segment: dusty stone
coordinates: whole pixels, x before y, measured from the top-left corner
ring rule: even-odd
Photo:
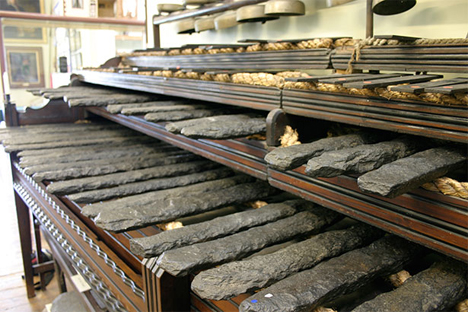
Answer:
[[[112,104],[118,104],[133,103],[154,101],[158,99],[158,97],[154,95],[138,94],[112,94],[110,95],[100,96],[84,97],[86,98],[69,99],[68,102],[71,107],[80,106],[106,106]]]
[[[220,168],[216,169],[200,172],[185,175],[173,177],[150,179],[150,180],[119,185],[115,187],[89,191],[68,195],[69,199],[78,203],[89,203],[107,200],[118,197],[122,197],[152,191],[165,189],[193,184],[201,182],[223,178],[234,174],[232,170],[228,168]]]
[[[164,158],[157,157],[139,161],[130,161],[126,163],[117,162],[112,164],[108,164],[97,167],[93,166],[76,168],[62,169],[64,170],[47,171],[33,174],[33,178],[37,181],[50,180],[54,181],[59,180],[65,180],[75,178],[108,174],[117,172],[128,171],[145,168],[185,162],[200,159],[200,157],[193,154],[183,154],[181,155],[171,156]]]
[[[420,142],[407,136],[390,141],[382,142],[374,144],[366,144],[357,146],[353,148],[346,148],[335,151],[326,152],[319,156],[309,160],[305,171],[307,175],[314,177],[334,177],[346,173],[361,174],[378,168],[382,165],[413,154],[421,150],[424,146]]]
[[[221,237],[249,228],[260,225],[293,215],[296,211],[294,207],[297,201],[287,201],[283,203],[270,204],[258,209],[254,209],[236,213],[220,217],[204,222],[185,226],[176,230],[166,231],[152,236],[140,238],[135,238],[130,240],[131,251],[146,258],[158,256],[163,252],[168,250]]]
[[[300,166],[310,159],[319,156],[325,152],[338,150],[346,148],[358,146],[364,144],[371,144],[379,141],[379,136],[375,134],[361,132],[363,133],[358,133],[322,139],[309,143],[280,148],[276,148],[265,156],[265,160],[272,168],[280,170],[289,170]]]
[[[117,186],[139,181],[143,181],[155,178],[158,178],[174,176],[182,174],[188,174],[213,169],[220,166],[216,163],[205,160],[201,160],[184,163],[180,163],[171,165],[159,166],[137,170],[120,173],[115,173],[101,176],[76,179],[64,181],[60,181],[52,183],[47,186],[47,190],[52,194],[61,195],[70,194],[109,187]]]
[[[141,206],[132,206],[128,209],[108,212],[101,212],[95,219],[96,225],[106,230],[113,231],[122,231],[146,226],[151,224],[168,222],[178,218],[204,212],[228,205],[238,204],[257,199],[266,197],[272,194],[276,191],[265,182],[256,182],[237,185],[228,188],[195,194],[186,194],[183,196],[159,201],[155,201],[147,205]]]
[[[212,116],[218,115],[222,113],[221,111],[212,109],[199,109],[195,110],[177,111],[158,113],[149,113],[144,116],[145,120],[153,122],[164,121],[175,121]]]
[[[366,247],[348,252],[342,255],[321,263],[311,269],[303,271],[282,280],[244,300],[239,307],[240,312],[267,311],[309,311],[344,294],[349,293],[373,280],[379,276],[392,274],[399,270],[419,253],[422,248],[403,239],[393,236],[389,236],[378,240]]]
[[[347,229],[322,233],[304,241],[289,246],[273,253],[255,257],[242,261],[231,262],[203,272],[197,275],[192,282],[192,290],[205,299],[221,300],[230,298],[241,294],[268,286],[297,272],[310,268],[325,259],[337,256],[343,253],[370,243],[384,234],[380,230],[367,225],[359,224]]]
[[[236,175],[236,176],[213,181],[205,182],[183,187],[178,187],[167,190],[155,191],[137,195],[129,196],[113,201],[84,206],[81,212],[84,215],[88,217],[95,217],[99,214],[105,212],[109,212],[121,210],[127,210],[133,207],[148,205],[157,201],[162,201],[183,196],[193,196],[200,193],[227,188],[241,183],[245,183],[254,181],[254,178],[246,175]]]
[[[156,113],[176,111],[186,111],[202,109],[206,109],[208,107],[205,105],[199,105],[181,104],[177,104],[175,105],[167,105],[161,106],[157,105],[146,107],[133,108],[129,108],[123,109],[121,113],[127,115],[134,115],[152,113]]]
[[[459,149],[448,147],[439,147],[420,152],[408,157],[400,159],[385,165],[375,170],[362,175],[358,179],[358,186],[362,191],[392,198],[396,197],[405,193],[435,179],[443,176],[450,171],[459,167],[466,163],[467,157],[466,149],[460,148]]]
[[[66,170],[71,169],[97,167],[114,164],[125,163],[133,163],[144,162],[150,160],[154,158],[161,158],[182,155],[190,153],[183,150],[177,150],[170,152],[165,153],[163,152],[156,152],[154,151],[147,154],[132,156],[124,158],[108,158],[93,160],[89,160],[77,161],[73,163],[61,163],[51,164],[50,162],[46,164],[29,166],[24,169],[25,173],[29,175],[36,173],[46,172],[51,171]]]
[[[134,103],[118,104],[111,104],[106,107],[106,109],[109,113],[116,114],[120,113],[124,109],[128,109],[145,107],[149,107],[157,105],[158,106],[171,106],[177,104],[181,102],[175,101],[153,101],[151,102]]]
[[[195,138],[211,138],[218,139],[243,136],[266,132],[266,122],[264,118],[255,118],[254,116],[242,114],[237,115],[225,115],[195,119],[166,124],[166,130],[175,133],[181,133],[184,135]]]
[[[215,240],[207,242],[195,244],[164,252],[157,260],[158,266],[172,275],[177,276],[183,276],[195,271],[212,267],[224,263],[242,258],[260,249],[276,243],[280,243],[301,235],[307,235],[317,232],[323,227],[333,221],[338,215],[330,210],[319,207],[315,207],[308,211],[301,212],[294,215],[265,225],[252,228],[248,230]]]
[[[161,144],[152,146],[144,145],[129,145],[124,147],[110,148],[106,150],[104,149],[93,150],[93,149],[78,151],[72,154],[62,154],[53,152],[53,155],[49,154],[36,156],[31,156],[21,157],[19,164],[22,168],[51,163],[73,163],[83,161],[106,159],[129,158],[127,157],[136,156],[148,155],[160,152],[173,152],[181,149],[175,147]]]
[[[379,295],[375,299],[365,302],[356,308],[351,312],[391,312],[395,311],[416,312],[449,311],[453,306],[466,297],[467,283],[467,265],[453,260],[448,260],[436,263],[428,269],[417,274],[409,279],[400,287],[395,290]]]

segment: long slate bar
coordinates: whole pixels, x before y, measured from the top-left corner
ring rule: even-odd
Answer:
[[[342,295],[353,291],[380,276],[392,274],[399,270],[421,252],[422,248],[403,239],[393,236],[389,236],[381,239],[366,247],[349,252],[319,264],[313,268],[293,275],[253,295],[242,302],[239,309],[242,312],[267,311],[310,311],[317,307]]]
[[[177,121],[189,119],[200,118],[219,115],[226,113],[227,112],[213,109],[199,109],[195,110],[175,111],[170,112],[156,113],[149,113],[144,116],[144,119],[152,122],[165,121]]]
[[[180,155],[177,155],[164,158],[159,157],[146,159],[138,161],[131,161],[124,163],[118,162],[111,164],[102,165],[98,167],[94,166],[47,171],[33,174],[33,178],[37,181],[50,180],[54,181],[59,180],[64,180],[91,176],[95,176],[119,172],[152,167],[186,162],[188,161],[200,159],[199,156],[192,154],[184,154]]]
[[[374,144],[366,144],[351,148],[347,148],[336,151],[332,151],[326,152],[319,156],[308,160],[305,172],[308,176],[317,177],[334,177],[345,173],[360,174],[376,169],[385,164],[413,154],[423,149],[425,144],[419,140],[405,136],[391,141],[382,142]]]
[[[265,161],[273,168],[280,170],[289,170],[297,167],[301,165],[311,158],[319,156],[325,152],[337,150],[357,146],[363,144],[375,143],[383,138],[381,136],[370,133],[361,132],[361,133],[350,134],[336,137],[322,139],[309,143],[280,148],[276,148],[265,156]]]
[[[109,113],[116,114],[121,113],[122,110],[127,109],[139,108],[157,106],[168,106],[175,105],[180,103],[180,101],[152,101],[150,102],[133,103],[117,104],[109,104],[106,108],[106,109]]]
[[[442,147],[438,147],[417,153],[411,156],[394,161],[375,170],[362,175],[357,180],[359,188],[363,191],[392,198],[396,197],[405,193],[435,179],[443,176],[450,171],[459,167],[466,163],[467,157],[467,152],[465,148]]]
[[[257,256],[246,260],[227,263],[218,267],[202,272],[195,277],[191,286],[192,290],[203,298],[215,300],[227,299],[241,294],[268,286],[295,273],[312,267],[325,259],[337,256],[343,253],[368,244],[383,235],[381,231],[368,225],[360,224],[343,230],[331,231],[319,234],[307,240],[292,245],[270,254]]]
[[[158,96],[154,95],[138,94],[112,94],[112,96],[106,96],[108,95],[100,96],[95,96],[76,99],[71,99],[67,101],[71,107],[82,106],[106,106],[112,104],[123,104],[127,103],[148,102],[157,100]]]
[[[426,312],[447,311],[460,301],[466,298],[467,284],[467,267],[465,263],[458,262],[451,260],[446,260],[434,264],[428,269],[421,272],[410,278],[400,287],[395,290],[382,294],[371,300],[367,301],[356,308],[351,312],[391,312],[395,311],[416,312]]]
[[[212,220],[186,226],[169,231],[165,231],[156,235],[140,238],[135,238],[130,240],[131,251],[146,258],[158,256],[165,251],[225,236],[249,228],[277,220],[292,215],[297,212],[295,207],[306,203],[312,206],[314,204],[301,200],[291,200],[280,203],[276,203],[267,205],[257,209],[254,209],[216,218]]]
[[[91,203],[131,195],[143,193],[151,191],[166,189],[179,186],[183,186],[198,183],[227,177],[235,174],[230,168],[219,168],[216,169],[174,177],[150,179],[145,181],[130,183],[109,188],[84,192],[68,195],[69,199],[78,203]]]
[[[219,164],[210,161],[202,160],[195,161],[170,165],[159,166],[137,170],[111,174],[101,176],[84,178],[55,182],[47,186],[47,190],[53,194],[60,195],[70,194],[109,187],[123,185],[129,183],[157,178],[168,177],[177,175],[194,173],[219,167]]]
[[[192,110],[205,109],[209,108],[206,105],[194,104],[191,105],[187,103],[178,103],[173,105],[160,105],[156,104],[153,106],[133,108],[128,108],[122,109],[121,113],[125,115],[134,115],[150,113],[168,112],[173,111],[185,111]]]
[[[201,138],[224,139],[251,135],[266,132],[266,123],[265,118],[256,118],[255,116],[244,114],[239,114],[237,115],[225,115],[195,119],[171,123],[166,125],[166,129],[171,132],[179,133],[192,138]]]
[[[264,182],[255,182],[237,185],[224,189],[200,193],[190,197],[188,193],[184,196],[154,202],[150,204],[142,206],[133,206],[129,209],[112,211],[101,212],[95,219],[95,224],[106,230],[115,231],[115,232],[138,228],[157,223],[169,222],[181,217],[201,213],[225,206],[235,204],[239,204],[254,200],[261,199],[273,194],[278,191]]]
[[[245,231],[212,241],[190,245],[180,248],[167,251],[160,256],[157,261],[158,266],[167,272],[174,276],[183,276],[195,271],[212,267],[224,263],[242,258],[253,252],[273,244],[280,243],[302,235],[307,235],[315,233],[338,218],[338,214],[326,209],[319,207],[314,207],[307,211],[301,212],[287,218],[261,226],[255,227]]]

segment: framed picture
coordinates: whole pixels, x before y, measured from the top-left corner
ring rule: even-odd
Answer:
[[[46,38],[45,37],[45,29],[41,27],[17,26],[5,25],[3,30],[3,34],[5,41],[10,42],[29,42],[44,43]],[[0,0],[0,10],[13,11],[35,13],[44,13],[44,0]]]
[[[7,64],[10,86],[12,88],[30,88],[43,87],[45,86],[43,64],[42,48],[38,47],[34,48],[26,47],[6,47]]]

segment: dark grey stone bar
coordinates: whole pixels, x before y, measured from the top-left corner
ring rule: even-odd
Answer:
[[[154,113],[149,113],[144,116],[145,120],[153,122],[164,121],[176,121],[197,118],[201,118],[210,116],[214,116],[222,114],[222,112],[218,110],[210,109],[199,109],[195,110],[175,111],[170,112]]]
[[[127,163],[132,163],[145,162],[152,159],[157,158],[161,158],[188,154],[190,153],[183,150],[177,150],[170,152],[165,153],[163,152],[156,152],[154,151],[147,154],[132,156],[124,158],[108,158],[92,160],[87,160],[79,161],[72,163],[58,163],[54,164],[48,163],[46,164],[29,166],[24,169],[26,174],[31,175],[35,173],[79,168],[92,167],[97,167],[114,164]]]
[[[467,153],[466,148],[437,147],[417,153],[411,156],[394,161],[375,170],[362,175],[357,180],[359,188],[363,191],[387,197],[394,198],[435,179],[443,176],[452,170],[462,166],[467,160]]]
[[[383,139],[376,134],[360,132],[362,133],[349,134],[341,136],[321,139],[314,142],[286,147],[276,148],[265,156],[265,160],[272,168],[280,170],[289,170],[300,166],[312,158],[319,156],[325,152],[338,150],[358,146],[364,144],[369,144],[377,142]]]
[[[315,207],[308,211],[301,212],[289,217],[265,225],[252,228],[248,230],[215,240],[183,247],[164,252],[159,258],[157,262],[159,267],[174,276],[184,276],[191,272],[216,266],[217,265],[242,258],[258,250],[273,244],[280,243],[301,235],[306,235],[318,232],[322,228],[337,218],[339,216],[330,210],[319,207]]]
[[[404,239],[393,236],[387,236],[366,247],[348,252],[342,255],[321,263],[311,269],[303,271],[282,280],[248,298],[241,303],[239,311],[243,312],[264,311],[311,311],[317,307],[340,296],[351,292],[380,276],[395,273],[418,255],[422,248]]]
[[[178,101],[153,101],[151,102],[134,103],[118,104],[111,104],[106,107],[106,109],[109,113],[116,114],[120,113],[124,109],[136,108],[145,107],[156,106],[154,105],[161,106],[170,106],[175,105],[181,103]]]
[[[135,136],[120,137],[116,137],[111,140],[109,138],[102,138],[78,139],[65,141],[55,142],[51,142],[32,144],[21,144],[5,145],[5,151],[9,153],[27,150],[50,149],[54,148],[67,147],[71,147],[84,146],[104,144],[109,144],[110,140],[114,144],[117,142],[123,143],[122,142],[130,143],[134,142],[139,139],[142,135],[133,135]]]
[[[158,191],[150,192],[143,194],[129,196],[112,201],[84,206],[81,212],[84,215],[88,217],[96,217],[99,213],[106,212],[110,212],[120,210],[127,210],[133,207],[148,205],[157,201],[162,201],[183,196],[193,196],[200,193],[227,188],[241,183],[245,183],[254,181],[254,178],[246,175],[236,175],[236,176],[213,181],[200,183],[193,185]]]
[[[326,152],[319,156],[311,159],[307,162],[305,173],[310,176],[315,177],[334,177],[345,173],[360,174],[379,168],[382,165],[413,154],[423,149],[423,144],[416,140],[405,136],[391,141],[382,142],[374,144],[366,144],[351,148],[347,148],[335,151]]]
[[[452,307],[467,296],[467,265],[463,263],[452,260],[448,260],[436,263],[428,269],[421,272],[410,278],[400,287],[392,291],[380,295],[373,299],[362,304],[351,312],[391,312],[395,311],[416,312],[424,312],[451,311]]]
[[[146,145],[128,145],[128,146],[117,148],[110,148],[107,150],[96,150],[94,151],[86,149],[81,152],[72,154],[66,154],[66,156],[55,153],[52,155],[26,156],[21,158],[19,163],[22,168],[51,163],[73,163],[81,161],[108,159],[127,158],[133,156],[137,156],[148,155],[160,152],[173,152],[179,150],[179,148],[168,145],[155,145],[154,147]]]
[[[265,132],[266,130],[266,123],[265,118],[257,118],[251,115],[243,114],[238,114],[236,115],[223,115],[212,117],[208,117],[177,122],[170,123],[166,125],[166,130],[175,133],[181,133],[184,135],[195,138],[211,138],[218,139],[245,136],[253,134]]]
[[[129,184],[119,185],[115,187],[89,191],[68,195],[69,199],[78,203],[90,203],[108,200],[109,199],[148,192],[158,190],[167,189],[180,186],[184,186],[201,182],[224,178],[235,174],[230,168],[219,168],[216,169],[185,175],[173,177],[152,179],[140,182],[128,183]]]
[[[169,198],[165,200],[156,201],[144,206],[132,206],[128,209],[102,212],[95,218],[96,225],[106,230],[118,232],[138,228],[152,224],[168,222],[178,218],[208,211],[221,207],[234,204],[239,204],[258,199],[264,198],[277,191],[270,186],[265,182],[256,182],[237,185],[228,188],[195,194],[191,197],[189,193],[176,198]]]
[[[58,170],[47,171],[33,174],[33,178],[37,181],[41,181],[46,180],[57,181],[90,176],[95,176],[125,171],[129,171],[139,169],[165,165],[186,162],[198,159],[200,159],[200,157],[193,154],[183,154],[181,155],[171,156],[164,158],[159,157],[138,161],[123,163],[117,162],[117,163],[102,165],[98,167],[93,166],[87,167],[73,168]]]
[[[130,239],[130,244],[131,250],[138,255],[148,258],[158,256],[163,252],[168,250],[225,236],[249,228],[260,225],[293,215],[297,211],[294,207],[299,200],[293,200],[280,203],[270,204],[258,209],[254,209],[216,218],[212,220],[196,224],[186,226],[147,237]]]
[[[157,105],[147,107],[131,108],[122,109],[121,113],[125,115],[135,115],[151,113],[156,113],[176,111],[186,111],[202,109],[206,109],[208,107],[205,105],[195,105],[185,104],[179,103],[181,104],[169,105],[165,105],[161,106]]]
[[[80,106],[106,106],[112,104],[121,104],[130,103],[145,102],[154,101],[158,99],[158,97],[154,95],[136,94],[110,94],[112,95],[96,96],[92,96],[84,98],[70,99],[69,98],[68,102],[71,107]]]
[[[192,290],[203,298],[215,300],[224,300],[247,292],[266,287],[295,273],[312,267],[325,259],[337,256],[343,253],[370,243],[385,234],[381,231],[368,225],[360,224],[343,230],[324,232],[309,239],[292,245],[270,254],[258,256],[242,261],[231,262],[203,272],[197,275],[192,282]]]
[[[139,181],[143,181],[155,178],[169,177],[184,174],[188,174],[213,169],[220,166],[219,164],[205,160],[198,161],[195,161],[170,165],[161,166],[119,173],[115,173],[101,176],[76,179],[64,181],[60,181],[52,183],[47,186],[47,190],[52,194],[61,195],[70,194],[109,187],[116,186]]]

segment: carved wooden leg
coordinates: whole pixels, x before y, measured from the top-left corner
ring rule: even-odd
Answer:
[[[40,225],[36,219],[37,218],[33,215],[32,214],[33,219],[34,231],[34,236],[36,252],[35,251],[36,255],[37,264],[40,264],[44,262],[43,256],[42,253],[42,246],[40,230]],[[40,287],[41,291],[46,289],[45,274],[46,272],[41,272],[39,273],[40,281]]]
[[[35,296],[34,284],[33,275],[33,268],[31,262],[32,244],[30,226],[30,213],[28,208],[22,200],[20,196],[15,192],[15,200],[16,208],[21,247],[22,256],[27,293],[28,298],[31,298]]]

